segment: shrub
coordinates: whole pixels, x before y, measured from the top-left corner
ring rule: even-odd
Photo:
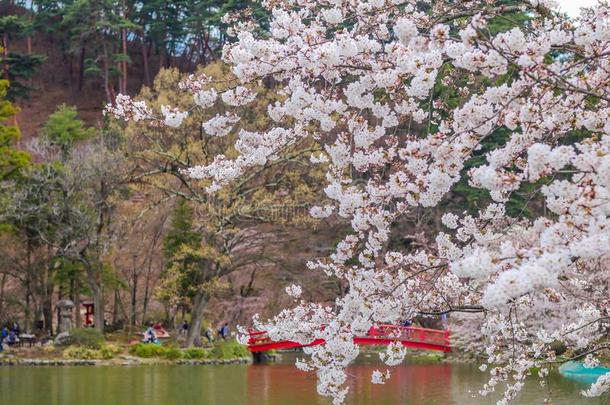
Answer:
[[[184,358],[189,359],[203,359],[209,357],[209,352],[206,350],[202,348],[188,348],[183,351],[183,354]]]
[[[52,343],[50,343],[43,346],[42,349],[44,353],[54,353],[56,349],[55,345]]]
[[[70,340],[71,344],[95,349],[99,349],[105,341],[103,334],[96,330],[91,328],[80,328],[70,331]]]
[[[220,359],[229,359],[249,357],[249,353],[246,347],[242,345],[235,341],[229,341],[227,342],[220,342],[215,344],[212,350],[212,354],[213,358]]]
[[[139,343],[134,345],[129,348],[129,353],[135,356],[144,358],[161,357],[165,347],[155,344]]]
[[[88,360],[93,359],[110,359],[114,357],[121,352],[120,348],[114,345],[103,345],[98,349],[94,349],[89,347],[79,346],[71,346],[67,348],[63,351],[63,357],[70,359],[84,359]]]
[[[231,359],[248,357],[249,353],[246,347],[234,341],[228,342],[218,342],[210,351],[202,348],[189,348],[182,350],[178,348],[169,346],[166,347],[154,344],[137,343],[129,348],[129,353],[135,356],[145,358],[160,357],[170,360],[174,360],[182,358],[187,359],[203,359],[207,358],[220,359]]]
[[[166,347],[168,348],[162,348],[164,349],[162,352],[162,357],[163,357],[169,360],[174,360],[178,359],[182,357],[182,352],[180,349],[171,347]]]
[[[174,360],[183,357],[183,353],[180,349],[173,347],[166,347],[159,345],[153,344],[139,343],[134,345],[129,348],[129,353],[135,356],[145,358],[160,357],[165,358],[170,360]]]
[[[111,344],[104,344],[99,350],[101,355],[103,359],[109,359],[114,358],[114,357],[122,352],[121,348],[115,345]]]
[[[97,357],[97,350],[84,347],[76,346],[71,346],[63,350],[63,357],[70,359],[92,359]]]

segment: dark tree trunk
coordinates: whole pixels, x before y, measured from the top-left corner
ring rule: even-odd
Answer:
[[[145,281],[145,286],[143,303],[142,316],[142,323],[146,322],[146,317],[149,303],[150,295],[150,282],[152,266],[152,257],[150,257],[148,262],[148,266]]]
[[[30,316],[31,318],[30,309],[31,285],[31,280],[32,264],[31,260],[32,248],[30,240],[28,238],[27,245],[27,269],[25,283],[25,306],[24,310],[25,322],[25,330],[29,329]]]
[[[24,329],[27,330],[30,328],[31,310],[31,297],[30,284],[29,279],[26,283],[25,305],[25,310],[24,314],[25,316],[24,325]]]
[[[53,299],[52,301],[54,288],[52,278],[48,269],[47,272],[44,289],[44,296],[42,304],[42,309],[45,326],[45,330],[51,334],[53,334]]]
[[[129,317],[123,304],[119,290],[115,288],[114,293],[113,319],[113,324],[117,324],[122,322],[128,319]]]
[[[74,100],[75,96],[74,86],[73,69],[73,59],[72,55],[64,55],[64,61],[67,57],[67,64],[66,62],[68,74],[68,81],[70,89],[70,93]]]
[[[138,275],[134,268],[134,271],[132,276],[132,280],[131,303],[131,312],[130,323],[132,327],[136,325],[137,315],[137,297],[138,279]]]
[[[122,93],[127,94],[128,78],[128,63],[126,59],[122,62],[123,85],[122,92]],[[124,55],[124,58],[126,58],[128,53],[127,52],[127,31],[124,27],[121,32],[122,36],[122,51]]]
[[[113,308],[112,323],[114,327],[118,324],[119,314],[119,292],[117,288],[115,288],[114,291],[114,299]]]
[[[144,38],[143,36],[141,45],[142,51],[143,64],[144,74],[144,84],[148,86],[152,85],[151,84],[150,71],[148,56],[148,52],[149,52],[146,48],[146,43]]]
[[[161,47],[159,51],[159,71],[165,68],[165,61],[166,55],[164,47]]]
[[[84,46],[81,48],[79,66],[79,75],[78,90],[81,91],[83,87],[84,79],[85,64],[85,60],[86,50]]]
[[[56,310],[55,313],[56,321],[56,325],[58,325],[58,329],[61,322],[61,316],[59,310]],[[57,301],[59,301],[62,299],[63,299],[62,289],[60,288],[59,287],[58,292]],[[46,321],[45,322],[46,324]]]
[[[104,331],[104,305],[103,292],[101,287],[96,282],[91,286],[94,304],[94,319],[95,329],[101,333],[105,332]]]
[[[77,328],[81,328],[82,326],[81,308],[80,291],[80,285],[79,281],[76,277],[73,281],[73,295],[72,300],[74,304],[74,308],[75,326]]]
[[[104,82],[104,87],[108,103],[115,105],[114,104],[113,90],[110,87],[110,69],[108,61],[108,53],[106,43],[105,45],[105,41],[103,47],[104,51],[103,62],[104,70],[104,74],[103,78]]]
[[[187,347],[191,347],[195,345],[201,346],[201,329],[203,318],[204,313],[207,303],[207,299],[206,295],[202,292],[198,292],[193,299],[193,303],[191,313],[191,323],[187,338]]]

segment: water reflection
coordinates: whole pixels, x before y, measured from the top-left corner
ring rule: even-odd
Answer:
[[[348,379],[350,388],[349,399],[349,404],[399,404],[410,403],[417,404],[436,403],[449,404],[452,400],[452,366],[448,364],[412,364],[407,367],[392,368],[392,378],[383,385],[375,385],[370,383],[371,373],[380,365],[368,364],[359,364],[351,367],[348,372]],[[329,401],[316,397],[316,387],[315,374],[302,372],[289,364],[278,364],[267,366],[253,366],[247,369],[248,383],[248,404],[278,405],[283,404],[297,405],[314,404],[327,404]]]
[[[384,370],[376,361],[364,358],[348,369],[348,379],[350,390],[347,403],[357,405],[396,405],[400,404],[433,405],[474,405],[495,404],[499,396],[481,397],[476,393],[488,379],[475,365],[443,363],[408,363],[391,369],[392,378],[383,385],[370,384],[371,373],[376,369]],[[285,364],[252,366],[247,369],[247,380],[248,404],[283,405],[327,404],[331,402],[317,396],[315,374],[302,372],[293,367],[293,356],[284,356]],[[550,373],[547,389],[540,388],[537,381],[531,380],[513,404],[520,405],[542,404],[545,398],[550,396],[551,404],[568,405],[582,404],[591,405],[610,404],[610,398],[590,399],[583,398],[579,393],[585,386],[571,381],[567,381],[556,373]]]
[[[294,358],[286,358],[286,364],[226,366],[82,367],[0,367],[0,404],[25,405],[192,405],[326,405],[331,401],[317,396],[315,374],[301,372],[292,365]],[[366,358],[348,369],[350,392],[347,403],[357,405],[396,405],[401,404],[430,405],[479,405],[495,403],[495,398],[474,397],[470,391],[477,392],[487,377],[474,366],[443,363],[426,364],[408,363],[392,370],[392,378],[382,386],[370,384],[370,374],[381,365]],[[555,373],[551,375],[549,386],[552,392],[552,404],[563,405],[583,404],[592,405],[610,404],[609,397],[588,401],[577,393],[586,386],[562,378]],[[545,394],[534,381],[518,398],[514,405],[542,404]]]

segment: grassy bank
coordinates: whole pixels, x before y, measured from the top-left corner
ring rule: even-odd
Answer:
[[[249,357],[250,355],[246,347],[241,345],[234,341],[228,341],[226,342],[219,342],[208,348],[191,348],[181,349],[176,347],[139,343],[129,347],[129,354],[136,357],[143,358],[160,358],[170,360],[177,360],[181,359],[190,360],[227,360],[245,358]]]
[[[134,342],[134,335],[118,334],[104,336],[91,329],[73,330],[72,336],[63,345],[56,345],[50,342],[43,346],[37,345],[30,347],[10,347],[0,354],[0,364],[58,365],[79,363],[86,364],[121,364],[125,363],[132,364],[178,363],[183,364],[224,364],[239,361],[249,360],[251,356],[246,347],[239,344],[235,341],[220,341],[206,347],[188,348],[181,348],[178,344],[171,342],[165,342],[161,345]]]

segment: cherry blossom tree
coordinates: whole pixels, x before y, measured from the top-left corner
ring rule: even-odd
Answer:
[[[352,231],[329,257],[313,259],[307,267],[342,279],[350,288],[332,307],[302,300],[299,285],[286,288],[296,304],[270,320],[253,319],[256,326],[269,332],[270,338],[308,343],[321,338],[327,344],[303,349],[309,358],[297,361],[297,368],[318,372],[318,392],[342,404],[347,393],[345,368],[360,352],[352,339],[378,323],[396,323],[417,315],[472,313],[480,315],[479,333],[484,334],[486,362],[480,367],[491,375],[481,392],[482,396],[501,388],[503,405],[515,397],[534,368],[543,382],[552,364],[559,361],[552,344],[560,341],[573,356],[594,365],[596,353],[608,349],[610,248],[610,7],[604,1],[572,20],[557,12],[552,0],[507,1],[323,0],[277,0],[263,2],[270,15],[270,31],[266,37],[255,30],[257,22],[229,15],[224,20],[234,24],[235,42],[224,46],[223,60],[231,66],[236,79],[219,93],[206,76],[194,76],[181,87],[193,95],[193,108],[207,109],[218,103],[239,107],[256,100],[256,85],[269,80],[283,86],[282,99],[267,109],[273,124],[259,133],[241,130],[235,144],[236,156],[217,155],[212,163],[187,169],[191,178],[207,180],[210,194],[279,158],[289,146],[306,138],[319,144],[319,152],[311,154],[311,164],[326,171],[325,200],[310,211],[317,218],[335,216],[351,222]],[[389,248],[393,225],[413,210],[438,206],[464,177],[472,187],[487,191],[491,200],[475,214],[446,213],[442,220],[446,229],[436,235],[434,246],[408,252]],[[151,125],[178,127],[189,113],[166,105],[157,113],[144,103],[122,95],[107,111],[122,119],[146,121]],[[541,207],[533,218],[507,214],[506,205],[525,187],[535,186],[529,200]],[[203,124],[203,131],[210,137],[225,136],[239,122],[240,116],[229,111]],[[468,163],[500,131],[506,135],[498,145],[484,153],[485,164],[466,169]],[[380,357],[389,367],[402,361],[406,350],[394,343]],[[608,374],[583,394],[600,395],[610,387]],[[391,370],[377,370],[372,376],[373,383],[384,383]]]

